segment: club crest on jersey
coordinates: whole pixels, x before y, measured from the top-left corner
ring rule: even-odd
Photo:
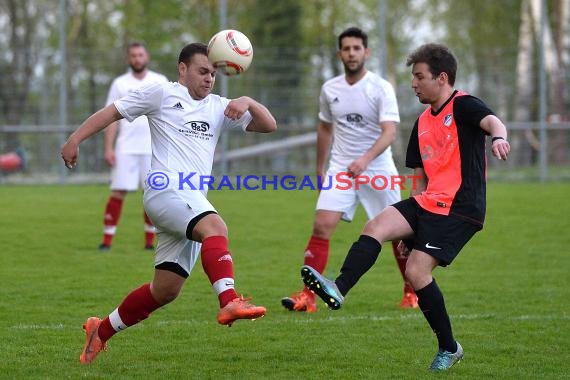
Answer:
[[[444,117],[444,121],[443,122],[444,126],[449,127],[452,123],[452,114],[449,114]]]

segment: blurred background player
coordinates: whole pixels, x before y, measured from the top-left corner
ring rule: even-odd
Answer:
[[[338,56],[344,67],[344,74],[326,81],[321,89],[319,120],[317,131],[317,153],[316,174],[327,180],[333,177],[333,186],[321,191],[317,202],[312,235],[305,250],[304,262],[322,274],[328,261],[330,238],[340,220],[351,221],[359,204],[363,206],[369,219],[373,218],[386,207],[401,200],[400,188],[380,190],[374,189],[370,184],[362,185],[355,189],[354,182],[349,190],[336,189],[334,178],[339,173],[348,173],[353,177],[359,175],[371,177],[381,175],[388,179],[398,175],[393,159],[390,146],[396,138],[396,125],[400,120],[396,96],[391,84],[365,68],[365,62],[370,55],[367,34],[358,28],[353,27],[345,30],[338,37]],[[304,286],[303,290],[281,300],[282,305],[289,310],[312,312],[317,311],[315,295]],[[393,243],[393,252],[404,281],[404,296],[400,303],[401,308],[417,307],[417,298],[411,285],[405,281],[404,275],[407,258],[397,249],[398,241]],[[324,167],[330,150],[330,164],[325,176]]]
[[[151,84],[131,93],[92,115],[72,134],[62,148],[61,154],[67,168],[75,167],[81,142],[104,128],[112,122],[124,118],[131,120],[143,114],[148,115],[152,138],[152,169],[145,184],[143,201],[145,208],[157,227],[158,241],[154,264],[154,276],[151,282],[131,291],[122,302],[105,318],[89,317],[84,326],[86,336],[85,345],[80,357],[81,364],[91,363],[106,346],[106,342],[117,333],[146,319],[154,311],[176,299],[199,257],[203,268],[219,301],[218,324],[229,326],[238,319],[255,319],[266,315],[265,307],[254,305],[236,293],[234,284],[233,259],[229,250],[228,229],[224,221],[207,198],[207,187],[200,186],[201,178],[211,175],[215,149],[221,133],[229,129],[239,129],[250,132],[267,133],[276,131],[276,120],[266,107],[248,96],[230,99],[211,93],[214,86],[216,71],[207,56],[207,45],[193,42],[181,50],[178,60],[178,82]],[[189,176],[183,180],[181,174]]]
[[[103,241],[99,246],[99,250],[109,250],[116,232],[126,194],[130,191],[135,191],[142,187],[146,176],[150,170],[151,158],[151,139],[147,117],[143,115],[130,122],[125,119],[113,123],[106,128],[104,133],[105,159],[108,165],[112,168],[111,175],[111,192],[105,208],[104,220]],[[151,83],[163,83],[169,81],[165,76],[148,69],[150,56],[143,42],[131,42],[127,48],[127,60],[130,70],[126,73],[114,79],[108,94],[106,105],[110,104],[142,86]],[[155,228],[143,209],[145,242],[145,249],[154,250]]]

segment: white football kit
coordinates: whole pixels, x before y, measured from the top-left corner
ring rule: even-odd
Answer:
[[[142,87],[114,103],[118,111],[129,121],[145,114],[148,118],[151,136],[152,152],[151,170],[144,184],[144,204],[146,212],[157,229],[158,243],[155,260],[155,266],[168,262],[178,264],[189,275],[199,255],[201,244],[187,239],[187,229],[191,231],[194,226],[203,216],[216,211],[206,197],[208,187],[201,183],[205,176],[210,176],[216,145],[222,130],[230,128],[240,128],[244,131],[253,118],[248,111],[239,120],[231,120],[223,115],[230,99],[211,94],[201,100],[192,99],[186,87],[178,83],[171,82],[164,84],[154,84]]]
[[[377,140],[381,135],[380,122],[391,121],[396,123],[400,121],[396,96],[391,84],[372,72],[367,72],[363,78],[351,85],[346,80],[344,74],[333,78],[324,83],[321,89],[319,115],[321,121],[332,124],[334,129],[332,147],[324,187],[329,189],[321,191],[315,209],[342,212],[342,220],[351,221],[360,202],[363,206],[370,220],[385,208],[401,199],[400,190],[397,186],[392,189],[389,182],[385,190],[374,189],[371,184],[359,185],[359,189],[355,189],[354,178],[349,190],[344,182],[339,184],[336,180],[338,173],[346,172],[349,165],[356,159],[362,156]],[[398,174],[392,155],[391,149],[389,146],[385,151],[373,160],[361,175],[371,179],[378,176],[389,181]],[[382,186],[382,180],[375,185]],[[329,178],[334,181],[330,186]],[[342,180],[347,180],[346,175]]]
[[[150,169],[151,153],[151,140],[147,117],[143,115],[130,122],[124,119],[119,121],[118,133],[115,145],[115,152],[116,162],[111,171],[111,190],[120,190],[135,191],[142,185]],[[169,80],[163,75],[149,70],[143,79],[136,78],[131,71],[117,77],[112,83],[107,97],[106,106],[123,97],[129,93],[145,85],[153,83],[165,83]]]

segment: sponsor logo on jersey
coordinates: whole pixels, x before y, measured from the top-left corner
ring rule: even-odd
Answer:
[[[347,122],[354,123],[359,123],[363,120],[363,116],[359,114],[355,113],[349,113],[351,114],[347,114],[346,117]]]
[[[210,130],[210,127],[208,122],[202,121],[191,121],[184,123],[185,126],[193,131],[200,132],[206,132]]]
[[[429,145],[425,145],[425,146],[421,148],[420,152],[422,160],[425,161],[432,159],[434,156],[434,149]]]
[[[176,104],[172,106],[172,108],[180,110],[184,110],[184,109],[180,102],[177,102]]]

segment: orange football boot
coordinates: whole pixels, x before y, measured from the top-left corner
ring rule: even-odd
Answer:
[[[90,364],[102,350],[106,350],[107,348],[106,342],[102,342],[97,333],[98,328],[102,321],[99,317],[90,317],[83,326],[83,330],[84,330],[86,334],[86,338],[85,345],[83,351],[80,356],[80,360],[81,364]]]
[[[266,308],[262,306],[257,306],[249,303],[249,298],[247,299],[242,296],[234,299],[219,310],[217,317],[218,323],[229,327],[238,319],[248,319],[253,320],[262,317],[266,314]]]
[[[293,293],[291,296],[282,298],[281,303],[285,308],[291,311],[303,311],[308,313],[312,313],[317,311],[316,297],[314,293],[313,293],[308,290],[304,290],[299,292]]]

